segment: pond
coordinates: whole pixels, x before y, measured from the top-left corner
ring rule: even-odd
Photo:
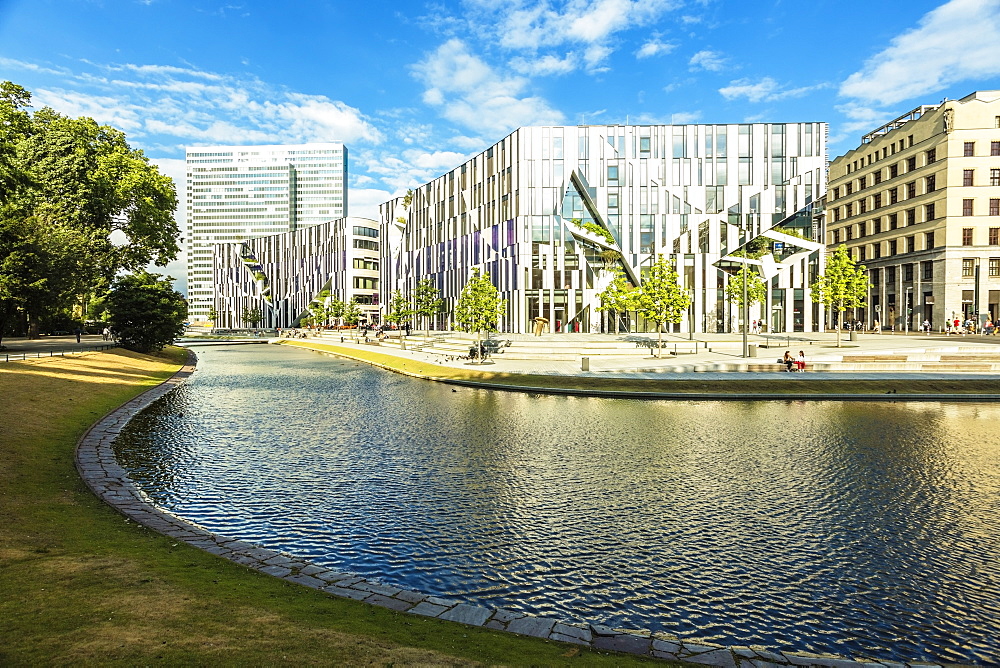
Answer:
[[[714,642],[888,659],[997,663],[1000,622],[1000,447],[992,427],[1000,416],[1000,404],[649,401],[548,396],[462,388],[424,381],[282,345],[198,348],[199,368],[188,383],[138,416],[115,443],[120,462],[156,503],[219,534],[236,537],[408,589],[541,615],[635,629],[660,630]]]

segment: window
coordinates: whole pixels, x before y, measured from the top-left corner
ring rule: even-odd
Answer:
[[[907,226],[916,224],[916,211],[915,207],[910,209],[906,210],[906,224]]]
[[[962,216],[973,216],[973,199],[966,198],[962,200]]]
[[[354,236],[366,236],[370,237],[377,238],[379,234],[377,230],[373,228],[358,226],[354,226],[353,231]]]
[[[964,151],[963,153],[964,157],[971,157],[975,155],[975,141],[965,141],[964,144]]]
[[[607,168],[607,174],[608,186],[618,186],[619,170],[618,165],[609,165]]]
[[[989,269],[988,269],[990,277],[996,277],[1000,276],[1000,258],[990,258],[989,261]]]
[[[833,242],[831,242],[835,245],[840,243],[840,230],[834,230],[833,233]]]
[[[859,213],[863,214],[867,212],[867,198],[862,198],[864,199],[859,200]]]
[[[964,258],[962,261],[962,278],[970,278],[974,276],[975,262],[975,258]]]
[[[372,241],[357,239],[353,240],[353,247],[355,248],[379,251],[379,245],[377,241]]]
[[[639,137],[639,147],[640,157],[649,157],[651,150],[651,137]]]
[[[859,190],[864,189],[867,187],[867,177],[863,176],[859,178]]]
[[[873,220],[873,234],[878,234],[882,232],[881,223],[881,218],[877,218]]]
[[[890,179],[898,177],[898,164],[894,164],[889,166],[889,177]]]
[[[906,250],[907,253],[911,253],[915,251],[915,236],[912,235],[905,238]]]
[[[872,174],[873,184],[877,185],[882,182],[882,170],[880,169]]]
[[[990,156],[1000,156],[1000,141],[991,141],[991,149]]]
[[[974,169],[964,169],[963,172],[963,186],[974,186]]]
[[[862,245],[858,247],[858,261],[862,262],[866,260],[866,246]]]
[[[921,263],[922,274],[921,278],[925,281],[929,281],[933,280],[933,261],[926,261]]]
[[[881,242],[873,244],[873,259],[877,259],[881,257],[881,249],[882,245]]]
[[[379,279],[371,277],[354,277],[353,283],[355,289],[377,290],[378,288]]]
[[[990,227],[989,230],[989,245],[1000,245],[1000,227]]]
[[[936,175],[932,175],[927,176],[925,185],[926,185],[925,192],[934,192],[936,189]]]
[[[851,241],[853,238],[853,225],[850,225],[845,228],[846,236],[846,241]]]
[[[990,186],[1000,186],[1000,168],[990,168]]]
[[[888,243],[888,255],[893,256],[897,254],[897,240],[890,240]]]
[[[903,265],[903,282],[912,282],[913,278],[913,263],[908,263]]]
[[[935,247],[934,231],[925,233],[925,249],[931,250]]]
[[[882,193],[876,193],[873,197],[873,208],[877,209],[882,206]]]
[[[853,203],[848,203],[845,208],[845,217],[849,217],[853,215]]]
[[[906,195],[907,199],[912,198],[916,196],[916,182],[914,181],[906,184]]]
[[[833,198],[831,199],[838,199],[840,196],[840,191],[839,187],[833,189]]]
[[[973,246],[973,228],[963,228],[962,233],[962,246]]]
[[[936,149],[931,149],[926,152],[926,164],[933,164],[936,160]]]
[[[846,195],[851,195],[853,192],[853,182],[848,182],[845,187],[846,193]]]
[[[898,188],[893,188],[889,190],[890,198],[890,204],[894,204],[898,202]]]
[[[896,266],[891,266],[886,268],[885,275],[887,285],[888,284],[894,284],[896,279]]]
[[[930,203],[925,206],[925,221],[930,221],[935,219],[936,212],[935,211],[935,203]]]
[[[995,126],[996,128],[1000,128],[1000,116],[995,116]]]
[[[379,269],[379,261],[373,258],[355,258],[353,261],[353,268],[376,271]]]
[[[916,157],[912,157],[907,159],[906,163],[907,165],[907,172],[911,172],[916,170]]]

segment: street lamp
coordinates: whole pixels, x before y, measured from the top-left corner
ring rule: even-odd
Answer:
[[[904,335],[908,335],[909,324],[911,309],[910,293],[913,289],[911,285],[904,288]]]

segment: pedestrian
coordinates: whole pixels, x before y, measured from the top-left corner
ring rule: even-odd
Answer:
[[[798,357],[795,363],[796,369],[799,372],[804,372],[806,367],[806,361],[804,351],[800,350],[798,354]]]
[[[785,364],[787,372],[791,372],[795,364],[795,360],[791,354],[789,350],[786,350],[783,357],[782,362]]]
[[[76,337],[76,342],[79,343],[81,342],[82,330],[78,325],[74,330],[74,333]]]
[[[108,341],[110,337],[110,330],[108,327],[104,327],[102,331],[102,337],[104,341]]]
[[[873,330],[876,334],[880,334],[881,332],[881,325],[878,319],[876,319],[873,323]]]
[[[922,327],[925,331],[928,336],[930,335],[931,331],[931,327],[930,323],[928,319],[925,319],[922,324]]]

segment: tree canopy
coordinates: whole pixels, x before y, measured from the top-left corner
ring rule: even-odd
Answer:
[[[812,300],[838,311],[841,323],[843,314],[848,308],[863,307],[871,286],[864,265],[857,265],[849,253],[845,245],[840,245],[827,260],[825,271],[812,286]],[[837,326],[837,346],[841,346],[841,327]]]
[[[143,271],[134,274],[122,276],[115,280],[107,297],[107,306],[110,317],[110,325],[122,346],[135,351],[145,353],[158,351],[182,334],[187,316],[187,303],[184,297],[173,289],[171,279]]]
[[[637,293],[622,271],[618,270],[609,285],[597,295],[599,302],[598,311],[605,312],[610,311],[615,313],[614,322],[614,333],[618,335],[618,313],[624,312],[634,308],[634,303]]]
[[[488,272],[480,273],[479,269],[475,267],[468,282],[463,289],[457,301],[454,313],[455,321],[463,331],[476,333],[477,343],[482,332],[496,331],[500,320],[506,309],[506,300],[501,299],[498,290],[491,280]]]
[[[637,312],[648,320],[652,320],[657,325],[658,341],[657,357],[662,354],[662,325],[667,322],[679,323],[690,304],[690,296],[680,287],[678,273],[664,255],[660,255],[644,276],[634,302]]]
[[[429,338],[429,320],[444,309],[444,300],[440,298],[438,289],[434,285],[432,279],[426,278],[420,280],[417,284],[414,294],[414,301],[413,314],[424,319],[425,329],[425,339]]]
[[[103,293],[116,274],[123,271],[137,271],[152,263],[163,266],[177,255],[179,231],[173,217],[178,201],[173,181],[152,165],[141,151],[130,148],[122,132],[88,118],[70,118],[47,107],[30,113],[30,93],[18,85],[5,81],[0,84],[0,239],[0,300],[25,312],[30,325],[54,308],[85,300],[87,294]],[[29,335],[38,327],[32,324]]]
[[[758,272],[751,270],[745,265],[737,272],[729,276],[725,290],[726,299],[739,307],[742,319],[746,312],[744,306],[748,307],[758,303],[762,303],[766,300],[767,292],[767,284]],[[746,305],[744,305],[744,281],[746,290]],[[745,321],[742,326],[748,326]]]

